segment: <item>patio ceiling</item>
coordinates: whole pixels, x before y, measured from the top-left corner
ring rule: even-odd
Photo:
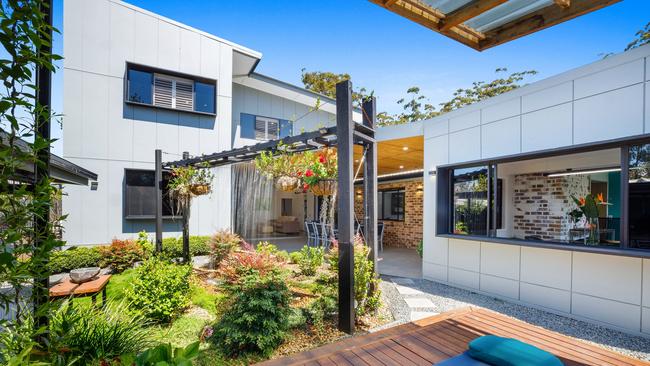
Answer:
[[[370,1],[406,18],[480,51],[496,46],[566,21],[616,3],[621,0],[370,0]]]
[[[423,159],[424,153],[423,140],[423,136],[417,136],[405,138],[382,141],[378,141],[378,156],[377,163],[379,176],[389,174],[393,174],[421,169],[423,168]],[[355,146],[355,172],[362,154],[362,146]],[[363,176],[360,172],[359,176]]]

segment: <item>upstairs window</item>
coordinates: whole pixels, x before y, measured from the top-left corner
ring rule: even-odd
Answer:
[[[156,197],[155,180],[155,171],[151,170],[131,169],[125,169],[125,184],[124,215],[126,219],[151,219],[155,218],[155,201]],[[173,216],[173,205],[170,201],[169,195],[169,191],[167,186],[170,176],[168,172],[163,172],[163,216],[168,218]]]
[[[240,138],[252,139],[260,141],[264,141],[287,137],[293,135],[293,125],[291,121],[281,119],[252,115],[253,114],[242,113],[240,116]]]
[[[210,83],[206,81],[160,73],[148,68],[142,67],[129,66],[127,74],[126,97],[127,102],[149,105],[156,107],[183,111],[216,114],[216,86],[214,82]]]

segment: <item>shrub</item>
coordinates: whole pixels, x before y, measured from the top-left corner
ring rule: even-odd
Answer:
[[[370,249],[359,236],[354,237],[354,274],[356,315],[364,315],[372,311],[377,310],[380,304],[380,299],[379,280],[374,275],[373,262],[369,257]],[[332,270],[337,276],[338,268],[338,245],[333,245],[328,258]],[[336,281],[331,281],[332,286],[337,286]]]
[[[302,256],[301,252],[291,252],[290,254],[289,252],[289,257],[290,263],[294,264],[298,264],[302,258]]]
[[[169,366],[192,366],[192,359],[198,357],[199,353],[199,348],[200,342],[196,341],[183,348],[174,347],[169,343],[161,344],[146,350],[136,356],[130,355],[124,355],[119,358],[119,365],[152,366],[162,365]]]
[[[277,246],[267,241],[264,241],[257,244],[256,248],[256,252],[264,254],[274,258],[279,262],[287,262],[289,259],[289,253],[283,250],[279,250]]]
[[[418,244],[416,248],[416,250],[420,258],[424,257],[423,256],[423,241],[421,240]]]
[[[113,239],[111,245],[102,247],[99,249],[102,256],[101,267],[110,266],[114,272],[119,273],[127,269],[132,267],[135,262],[143,260],[145,257],[145,248],[133,240],[125,240]]]
[[[227,273],[225,288],[230,298],[221,320],[214,326],[214,333],[211,339],[226,355],[235,356],[251,353],[269,356],[283,341],[289,326],[289,317],[291,313],[290,302],[290,292],[285,281],[285,275],[272,258],[267,255],[253,252],[238,252],[229,257],[224,263],[224,272]]]
[[[135,269],[135,277],[130,288],[126,289],[126,297],[131,303],[132,308],[143,313],[145,317],[157,322],[169,322],[189,304],[191,267],[187,265],[180,265],[172,264],[156,258],[152,258],[146,261],[140,266]]]
[[[101,309],[94,306],[73,305],[67,301],[51,316],[50,331],[50,341],[53,355],[67,356],[69,358],[78,358],[84,362],[92,360],[109,360],[126,353],[137,353],[150,345],[150,329],[146,320],[143,316],[129,311],[123,303],[109,302],[105,308]]]
[[[323,248],[318,247],[314,247],[304,246],[300,252],[300,257],[298,261],[298,265],[302,274],[309,276],[316,274],[318,268],[323,264],[324,258],[324,252]]]
[[[214,265],[218,267],[225,258],[238,247],[243,243],[242,237],[226,229],[222,229],[214,234],[210,240],[210,249]]]
[[[277,260],[285,263],[289,261],[290,259],[289,253],[285,250],[280,250],[282,251],[278,251],[275,255]]]
[[[92,267],[99,266],[102,256],[99,247],[72,247],[71,249],[52,252],[48,265],[48,270],[52,273],[57,273],[68,272],[73,269],[87,267]]]
[[[190,236],[189,240],[191,256],[207,255],[210,254],[210,236]],[[163,238],[163,253],[166,258],[178,258],[182,257],[182,237],[177,238]]]

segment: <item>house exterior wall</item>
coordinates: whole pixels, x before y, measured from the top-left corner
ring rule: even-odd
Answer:
[[[383,243],[384,247],[416,248],[418,244],[422,239],[423,184],[422,179],[417,179],[413,180],[404,180],[392,182],[378,183],[378,190],[402,188],[405,190],[405,210],[404,221],[379,220],[384,223],[384,232]],[[364,217],[363,204],[363,195],[358,193],[363,190],[361,186],[356,186],[355,201],[355,210],[356,216],[360,219]]]
[[[574,251],[569,246],[565,250],[498,243],[499,238],[491,238],[489,242],[436,236],[436,176],[427,173],[440,165],[453,164],[626,137],[650,134],[650,46],[645,46],[556,76],[424,122],[421,129],[425,139],[424,222],[423,276],[427,279],[480,292],[633,333],[650,336],[650,259]]]
[[[269,94],[260,92],[262,82],[258,81],[246,91],[246,87],[233,83],[233,75],[241,65],[233,65],[235,54],[259,58],[259,53],[123,2],[116,0],[64,0],[64,94],[63,157],[98,174],[100,180],[96,190],[78,186],[68,186],[62,204],[63,213],[68,215],[65,226],[64,238],[70,245],[103,244],[114,238],[131,238],[143,229],[150,233],[155,230],[154,220],[124,219],[124,169],[154,169],[154,149],[163,149],[163,161],[179,160],[184,150],[194,155],[224,151],[245,143],[235,139],[240,111],[273,116],[280,105],[283,116],[297,114],[309,107],[317,98],[303,91],[302,98],[294,102],[288,99],[298,94],[285,85],[274,85]],[[124,83],[127,62],[193,76],[216,80],[216,117],[128,104],[124,102]],[[214,168],[213,194],[192,200],[190,231],[192,235],[208,235],[219,229],[231,227],[231,167]],[[181,232],[180,221],[164,220],[164,236],[179,236]],[[273,95],[282,93],[288,97],[283,99]]]

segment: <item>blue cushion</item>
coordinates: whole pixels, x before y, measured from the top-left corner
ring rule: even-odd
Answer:
[[[464,353],[446,360],[442,362],[436,364],[436,366],[491,366],[488,364],[478,360],[471,357],[466,352]]]
[[[562,366],[563,364],[559,359],[550,353],[536,347],[511,338],[505,338],[492,335],[487,335],[475,339],[469,343],[469,349],[467,352],[471,357],[496,366]]]

